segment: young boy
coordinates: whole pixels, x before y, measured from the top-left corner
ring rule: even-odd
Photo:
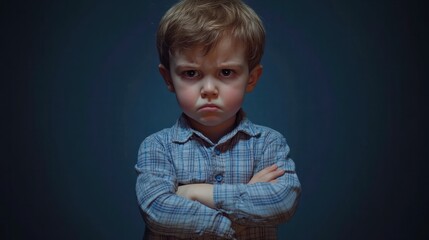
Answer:
[[[239,0],[182,0],[167,11],[160,23],[157,35],[157,45],[161,63],[158,68],[170,92],[174,92],[183,113],[175,125],[147,137],[140,146],[136,168],[138,174],[136,190],[139,205],[146,224],[145,239],[276,239],[276,226],[292,217],[297,206],[301,190],[294,163],[289,156],[289,147],[281,134],[269,128],[253,124],[246,117],[241,107],[245,93],[252,91],[262,73],[260,62],[263,53],[265,34],[261,21],[254,11]]]

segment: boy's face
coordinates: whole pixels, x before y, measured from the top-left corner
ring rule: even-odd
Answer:
[[[198,47],[174,53],[170,57],[170,69],[166,69],[163,65],[160,65],[160,71],[165,80],[169,90],[176,93],[177,100],[184,113],[191,119],[191,124],[195,127],[213,127],[234,124],[236,114],[241,107],[246,92],[250,92],[254,87],[262,72],[262,67],[259,65],[249,72],[248,62],[246,58],[244,45],[239,42],[228,37],[225,37],[205,55],[202,47]]]

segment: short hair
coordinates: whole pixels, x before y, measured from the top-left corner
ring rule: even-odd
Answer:
[[[169,69],[170,54],[197,46],[202,46],[206,54],[219,42],[224,35],[229,35],[243,43],[246,49],[246,56],[248,60],[249,71],[260,63],[264,51],[265,37],[265,31],[261,20],[255,12],[247,5],[240,0],[181,0],[167,11],[160,22],[157,33],[157,48],[161,64]]]

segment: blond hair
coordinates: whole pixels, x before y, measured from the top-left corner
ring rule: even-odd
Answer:
[[[256,13],[248,6],[240,0],[181,0],[167,11],[160,22],[157,33],[157,46],[160,62],[169,70],[169,58],[171,54],[197,46],[203,46],[206,54],[220,41],[220,39],[226,34],[240,41],[245,45],[249,68],[251,70],[260,63],[264,51],[265,33],[262,22]]]

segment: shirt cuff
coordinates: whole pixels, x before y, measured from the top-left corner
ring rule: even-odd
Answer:
[[[213,192],[213,199],[216,207],[219,211],[227,214],[231,214],[233,209],[239,208],[243,204],[242,201],[244,194],[248,194],[244,190],[244,184],[215,184]]]
[[[232,227],[232,223],[228,218],[224,216],[221,216],[217,218],[218,223],[216,224],[214,224],[214,228],[213,231],[217,233],[216,234],[217,236],[221,236],[226,239],[235,239],[235,232],[233,228]]]

